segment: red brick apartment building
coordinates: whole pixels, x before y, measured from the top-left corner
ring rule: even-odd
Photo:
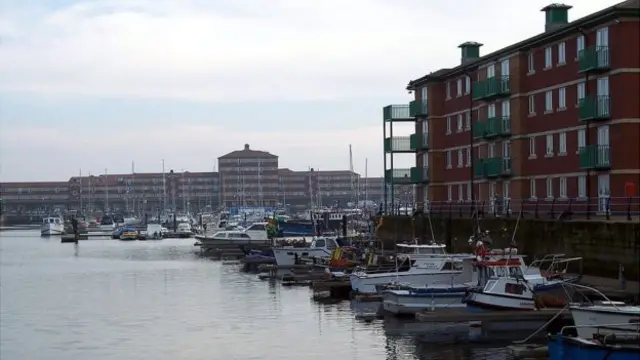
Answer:
[[[627,201],[640,182],[640,17],[639,0],[629,0],[572,22],[568,22],[569,5],[554,4],[541,9],[546,15],[545,31],[539,35],[484,56],[480,56],[481,43],[469,42],[460,45],[462,53],[461,65],[448,69],[443,69],[409,82],[407,89],[415,93],[415,100],[408,105],[389,105],[383,110],[385,123],[400,121],[415,121],[415,133],[407,138],[388,136],[385,124],[385,152],[416,152],[416,168],[405,169],[385,169],[387,182],[416,184],[416,199],[435,202],[487,201],[496,196],[507,199],[521,199],[542,201],[571,199],[577,206],[587,203],[603,212],[616,202]]]

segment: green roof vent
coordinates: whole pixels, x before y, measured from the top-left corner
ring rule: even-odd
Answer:
[[[545,31],[553,31],[564,26],[568,24],[568,10],[572,8],[572,6],[564,4],[557,3],[553,3],[541,9],[541,11],[545,12]]]
[[[480,52],[479,54],[480,47],[484,45],[476,42],[466,42],[458,46],[461,50],[461,64],[465,64],[472,61],[476,60],[480,58]]]

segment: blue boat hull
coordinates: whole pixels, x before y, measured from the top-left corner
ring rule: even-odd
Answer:
[[[640,348],[622,347],[615,347],[581,342],[579,339],[560,336],[551,336],[548,341],[549,359],[554,360],[635,360],[640,359]]]

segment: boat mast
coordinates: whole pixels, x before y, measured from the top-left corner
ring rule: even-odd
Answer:
[[[88,203],[88,210],[91,211],[92,211],[92,197],[93,191],[91,187],[91,172],[89,172],[88,175],[88,190],[89,194]]]
[[[261,166],[261,160],[262,159],[258,158],[257,177],[258,175],[258,205],[259,207],[263,207],[262,198],[262,193],[261,174],[262,171]]]
[[[104,183],[105,195],[105,212],[109,212],[109,198],[108,179],[108,171],[106,167],[105,169],[105,179]]]
[[[162,204],[163,212],[166,211],[166,186],[165,167],[165,161],[166,160],[162,159],[162,181],[163,187]]]
[[[322,199],[321,182],[320,180],[321,178],[319,174],[320,170],[318,169],[316,169],[316,196],[317,200],[316,203],[318,207],[322,207]]]
[[[364,196],[365,206],[366,206],[368,199],[368,160],[369,159],[365,158],[365,169],[364,188]]]
[[[82,169],[79,169],[79,181],[80,185],[79,190],[79,211],[82,212],[83,212],[83,193],[82,189],[83,185],[82,176]]]
[[[135,195],[135,165],[134,161],[132,161],[131,166],[132,176],[131,181],[129,185],[130,191],[130,196],[132,200],[132,211],[135,215],[136,209],[136,200],[137,202]]]
[[[185,170],[183,169],[181,169],[181,181],[180,181],[182,189],[183,207],[183,211],[187,212],[187,188],[185,182]]]

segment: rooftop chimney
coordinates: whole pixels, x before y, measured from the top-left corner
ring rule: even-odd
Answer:
[[[545,12],[545,31],[553,31],[564,26],[564,25],[568,24],[568,10],[572,8],[572,6],[564,4],[558,3],[553,3],[541,9],[541,11]]]
[[[479,52],[479,48],[484,45],[476,42],[466,42],[458,46],[461,50],[461,64],[465,64],[472,61],[476,60],[480,57]]]
[[[244,146],[244,150],[250,150],[249,144],[245,144]]]

